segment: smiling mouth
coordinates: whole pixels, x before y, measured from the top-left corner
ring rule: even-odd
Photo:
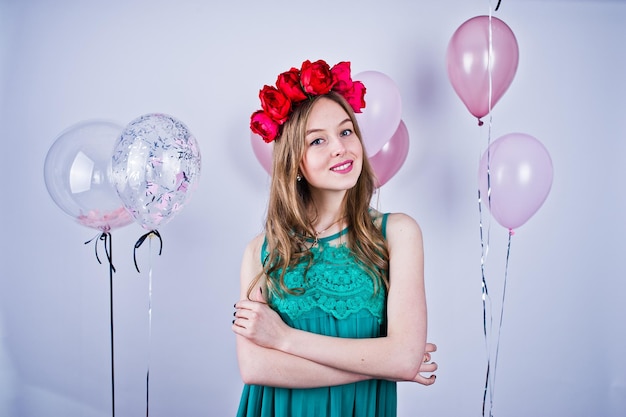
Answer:
[[[339,165],[337,165],[331,168],[332,171],[344,171],[352,166],[352,161],[347,161]]]

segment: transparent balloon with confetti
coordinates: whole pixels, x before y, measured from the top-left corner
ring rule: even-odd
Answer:
[[[201,155],[197,141],[184,123],[169,115],[158,113],[149,113],[141,116],[130,122],[123,130],[113,151],[112,158],[112,178],[115,188],[125,207],[132,215],[137,223],[150,232],[155,230],[169,222],[186,204],[197,186],[201,170]]]

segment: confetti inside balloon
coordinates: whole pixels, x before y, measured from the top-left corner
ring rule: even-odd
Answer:
[[[185,124],[173,117],[165,114],[153,113],[141,116],[129,123],[121,134],[112,155],[112,179],[118,194],[126,208],[143,228],[150,231],[155,230],[170,221],[184,206],[197,186],[201,169],[201,157],[197,141]]]

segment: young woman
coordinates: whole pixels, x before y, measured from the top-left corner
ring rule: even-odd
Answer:
[[[305,62],[299,70],[294,68],[280,75],[275,88],[265,86],[260,95],[263,109],[252,115],[251,128],[268,142],[274,141],[271,188],[265,231],[250,242],[244,254],[241,269],[241,300],[236,303],[232,329],[236,333],[238,360],[244,386],[238,416],[318,417],[323,416],[383,417],[396,415],[396,381],[413,381],[427,386],[435,382],[435,375],[422,376],[438,369],[429,356],[437,347],[426,342],[427,313],[424,287],[422,238],[419,226],[410,216],[401,213],[383,214],[369,207],[377,183],[365,153],[355,115],[365,106],[363,84],[351,80],[349,63],[343,62],[331,68],[323,61]]]

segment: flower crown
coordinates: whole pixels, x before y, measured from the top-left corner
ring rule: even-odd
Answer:
[[[250,127],[253,132],[261,136],[266,143],[272,142],[280,135],[283,125],[289,118],[296,104],[312,97],[326,94],[333,91],[343,96],[355,112],[360,114],[365,105],[364,97],[366,90],[362,82],[352,80],[350,73],[350,62],[340,62],[331,68],[325,61],[319,60],[312,63],[308,60],[302,63],[301,69],[293,68],[280,74],[277,79],[275,87],[265,85],[259,94],[262,109],[252,113]]]

